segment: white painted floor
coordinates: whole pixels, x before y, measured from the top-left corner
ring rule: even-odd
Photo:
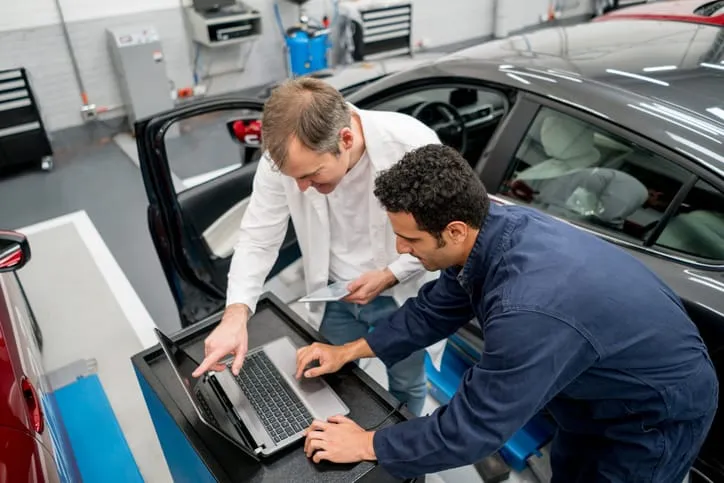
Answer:
[[[31,249],[31,261],[18,273],[44,337],[43,364],[46,371],[51,372],[80,360],[94,359],[97,363],[97,373],[145,482],[163,483],[172,481],[135,374],[130,361],[132,355],[157,343],[152,331],[154,323],[85,212],[78,212],[19,230],[28,236]]]

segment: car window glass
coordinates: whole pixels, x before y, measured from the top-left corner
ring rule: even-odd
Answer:
[[[195,116],[174,122],[164,136],[164,142],[168,161],[177,194],[230,172],[253,160],[244,158],[250,157],[243,140],[255,134],[250,124],[254,121],[242,121],[261,117],[259,112],[243,110],[225,110]]]
[[[657,239],[655,245],[689,255],[702,258],[720,261],[724,261],[724,194],[707,183],[700,180],[695,185],[664,228],[661,234]]]
[[[453,86],[436,86],[431,88],[407,92],[387,99],[373,106],[374,110],[401,112],[413,116],[436,131],[441,141],[462,151],[465,158],[472,163],[478,162],[484,149],[506,111],[506,99],[501,93],[480,88]],[[465,129],[466,139],[465,146],[461,146],[461,129]]]
[[[701,6],[694,10],[695,15],[709,16],[713,16],[721,14],[724,10],[724,1],[720,0],[707,3]]]
[[[620,138],[580,120],[548,108],[542,108],[529,128],[517,152],[511,172],[500,188],[501,194],[544,210],[556,216],[607,230],[629,239],[642,240],[653,230],[675,195],[691,175],[676,164],[642,147]]]

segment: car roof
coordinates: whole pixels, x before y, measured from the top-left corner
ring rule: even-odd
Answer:
[[[692,22],[724,26],[724,3],[720,0],[713,1],[701,0],[669,0],[667,1],[660,1],[619,9],[606,14],[597,18],[596,21],[602,21],[620,18],[629,18]],[[696,13],[699,8],[711,5],[714,13],[709,15]]]
[[[320,71],[308,74],[309,76],[316,77],[325,81],[343,93],[350,91],[365,84],[404,70],[408,70],[441,58],[446,54],[439,52],[421,52],[413,55],[401,56],[370,60],[359,61],[348,64],[344,64]],[[283,81],[277,81],[261,87],[255,96],[265,99],[271,95],[271,91]]]
[[[381,78],[392,73],[413,68],[438,59],[445,55],[441,53],[425,52],[408,56],[392,57],[384,59],[363,61],[345,65],[338,66],[330,70],[330,76],[321,78],[339,90],[343,91],[353,86]]]
[[[720,94],[724,81],[724,28],[672,22],[657,22],[626,19],[548,28],[485,43],[453,53],[429,64],[390,76],[356,93],[352,101],[389,89],[403,82],[417,82],[422,78],[446,77],[480,79],[547,97],[594,114],[683,153],[724,177],[724,97]]]

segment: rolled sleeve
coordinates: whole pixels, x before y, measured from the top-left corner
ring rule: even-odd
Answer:
[[[396,260],[388,265],[388,268],[395,277],[399,283],[403,283],[408,279],[420,273],[426,271],[418,259],[407,254],[402,255]]]
[[[571,381],[594,363],[598,355],[588,340],[573,327],[557,318],[535,312],[516,311],[496,317],[486,323],[485,338],[485,350],[480,362],[467,371],[458,390],[450,402],[429,416],[412,420],[377,431],[372,441],[378,461],[389,472],[396,477],[407,478],[473,463],[495,452],[554,396]]]
[[[472,308],[469,297],[459,284],[452,270],[444,270],[439,278],[424,285],[415,297],[409,299],[395,312],[385,320],[378,322],[375,329],[364,337],[374,353],[389,367],[403,359],[417,350],[427,347],[449,336],[473,318]]]

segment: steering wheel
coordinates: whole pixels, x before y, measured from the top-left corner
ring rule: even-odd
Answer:
[[[441,123],[426,124],[435,130],[443,143],[456,149],[461,153],[464,154],[467,147],[467,137],[468,131],[464,121],[459,111],[454,107],[446,102],[436,101],[422,103],[415,108],[411,115],[420,121],[425,122],[420,116],[427,111],[436,111],[441,114],[447,119]]]

